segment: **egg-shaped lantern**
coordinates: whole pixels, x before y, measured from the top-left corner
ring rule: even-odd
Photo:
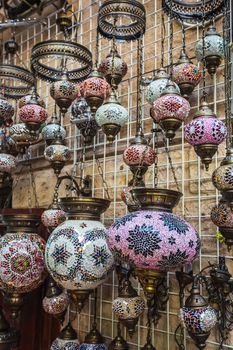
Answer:
[[[222,199],[221,199],[219,203],[212,208],[211,213],[211,219],[213,223],[217,226],[218,226],[220,232],[224,238],[224,241],[228,248],[230,248],[233,244],[233,213],[227,202]]]
[[[53,114],[50,121],[48,122],[46,126],[44,126],[41,132],[42,137],[46,143],[48,145],[49,145],[53,142],[59,137],[62,139],[60,140],[64,140],[66,136],[66,131],[64,127],[62,126],[61,125],[56,114]]]
[[[70,301],[68,294],[56,285],[55,281],[54,281],[50,276],[47,284],[46,293],[46,294],[42,302],[43,308],[45,312],[58,318],[61,317],[63,320],[63,316],[66,310],[69,305]]]
[[[67,161],[71,158],[71,154],[70,150],[64,143],[60,137],[59,137],[50,145],[45,148],[44,155],[45,159],[49,161],[51,165],[54,170],[55,174],[60,174],[61,171]]]

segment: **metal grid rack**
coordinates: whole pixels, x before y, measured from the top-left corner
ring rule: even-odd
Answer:
[[[214,261],[222,254],[231,258],[231,254],[215,240],[216,227],[210,222],[210,209],[218,200],[218,193],[214,188],[211,182],[212,171],[217,167],[224,154],[224,145],[220,148],[211,165],[210,170],[206,172],[192,149],[184,141],[183,127],[176,137],[175,143],[169,146],[174,167],[183,196],[177,211],[196,227],[202,237],[202,247],[199,259],[195,263],[193,268],[197,270],[205,266],[208,260]],[[103,168],[104,177],[108,184],[112,203],[110,208],[103,217],[105,224],[110,225],[114,219],[126,213],[126,206],[121,202],[120,195],[122,188],[126,186],[131,176],[122,159],[122,152],[134,135],[135,129],[136,97],[136,43],[117,43],[119,52],[128,64],[128,73],[119,89],[119,96],[123,105],[129,109],[130,118],[127,126],[123,128],[112,147],[106,143],[105,137],[100,131],[95,139],[96,154],[88,151],[92,149],[87,147],[87,157],[84,167],[85,173],[91,174],[93,181],[93,192],[95,196],[104,196],[105,192],[98,170],[95,157],[98,156]],[[143,0],[147,13],[147,30],[143,40],[144,50],[144,76],[150,76],[153,70],[159,67],[161,46],[161,0]],[[178,293],[177,284],[172,273],[169,272],[167,280],[169,288],[169,300],[157,327],[154,331],[153,343],[157,349],[166,350],[176,349],[174,338],[174,332],[178,322]],[[40,23],[28,27],[15,35],[20,48],[19,54],[21,62],[30,68],[30,55],[31,47],[38,42],[52,38],[61,38],[61,34],[56,31],[55,19],[58,13],[54,12],[46,18],[47,25]],[[117,294],[117,281],[113,273],[107,282],[99,288],[99,306],[98,315],[99,329],[109,342],[116,334],[116,320],[112,314],[111,303]],[[79,5],[74,1],[72,7],[77,16],[81,13],[78,37],[79,43],[85,45],[93,52],[95,46],[97,14],[98,7],[103,1],[79,0]],[[212,81],[208,75],[207,88],[212,107],[219,117],[224,118],[224,90],[223,65]],[[176,188],[164,146],[159,138],[158,158],[159,162],[159,187]],[[79,158],[81,146],[81,137],[73,125],[69,123],[69,113],[63,122],[67,130],[67,143],[72,149],[74,153],[73,167],[77,165]],[[88,331],[91,323],[92,305],[91,297],[83,312],[74,323],[78,330],[81,340]],[[146,330],[146,316],[144,315],[139,322],[136,334],[130,339],[124,334],[130,345],[130,349],[139,349],[145,344]],[[190,57],[194,58],[194,49],[195,43],[201,36],[199,27],[186,27],[187,47]],[[153,140],[151,130],[153,126],[149,113],[149,107],[144,97],[143,102],[144,110],[143,119],[145,134]],[[45,99],[49,115],[53,109],[53,102],[49,96],[49,84],[38,81],[38,91]],[[180,26],[174,22],[174,62],[178,57],[182,42],[182,35]],[[191,116],[198,107],[202,89],[202,85],[195,89],[190,101],[192,107]],[[112,43],[102,38],[100,42],[100,59],[106,56]],[[165,64],[169,64],[169,28],[166,15]],[[208,350],[218,349],[218,340],[214,331],[207,344]],[[41,159],[43,147],[32,147],[32,159]],[[146,178],[146,183],[148,187],[153,185],[154,169],[148,171]],[[224,349],[233,349],[233,342],[230,338]],[[185,347],[190,350],[194,348],[193,343],[188,339]],[[221,18],[217,22],[218,32],[222,32]],[[97,152],[101,148],[101,155]],[[142,292],[138,285],[138,291]]]

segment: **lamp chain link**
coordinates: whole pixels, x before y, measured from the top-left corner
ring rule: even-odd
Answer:
[[[202,73],[203,79],[203,98],[205,101],[207,97],[206,88],[206,67],[205,50],[205,0],[202,0],[202,47],[203,65]]]
[[[136,132],[141,132],[142,130],[142,83],[143,55],[143,40],[141,36],[138,40],[137,60],[138,64],[137,62],[137,113],[136,128]]]
[[[109,190],[109,188],[106,180],[105,179],[102,165],[101,164],[99,158],[96,157],[96,147],[94,146],[93,150],[94,154],[97,167],[98,172],[101,178],[104,190],[108,199],[110,199]]]
[[[164,14],[162,11],[161,26],[161,68],[165,67],[164,66],[164,54],[165,38],[166,32],[165,21]]]

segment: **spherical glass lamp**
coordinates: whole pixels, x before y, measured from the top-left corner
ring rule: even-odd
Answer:
[[[28,128],[26,124],[22,123],[17,123],[19,124],[14,124],[10,127],[9,132],[10,135],[14,141],[15,141],[20,152],[24,153],[25,149],[26,148],[32,144],[36,143],[38,141],[39,137],[39,133],[31,130]]]
[[[44,155],[45,159],[49,161],[51,165],[54,170],[55,174],[60,174],[61,171],[67,161],[71,158],[71,154],[69,149],[68,147],[64,145],[64,143],[60,137],[59,137],[50,145],[45,148]]]
[[[49,278],[49,279],[46,290],[46,295],[43,299],[42,303],[44,311],[49,314],[55,316],[55,317],[63,319],[64,313],[65,313],[70,301],[68,294],[56,285],[55,281],[50,277]]]
[[[212,158],[216,152],[219,144],[221,144],[225,139],[227,134],[227,130],[225,124],[221,121],[217,119],[217,117],[209,107],[208,103],[203,100],[198,111],[195,115],[192,121],[185,126],[185,138],[187,142],[193,146],[197,154],[201,159],[207,170],[212,160]]]
[[[61,331],[59,336],[53,342],[51,346],[50,350],[78,350],[79,348],[79,340],[78,340],[76,331],[73,328],[70,322],[69,322],[67,326]]]
[[[66,131],[64,127],[62,126],[61,125],[56,114],[53,114],[49,123],[48,122],[46,126],[44,126],[41,132],[42,137],[46,143],[48,145],[49,145],[56,140],[57,137],[59,137],[63,140],[65,139],[66,135]]]
[[[6,121],[10,119],[14,116],[14,108],[1,93],[0,96],[0,123],[2,124]]]
[[[212,25],[211,25],[205,35],[204,40],[204,58],[203,55],[203,39],[199,40],[196,46],[195,53],[198,60],[199,61],[203,61],[203,59],[205,59],[205,63],[208,71],[211,75],[215,74],[217,69],[221,62],[221,61],[224,57],[224,40],[218,32],[217,34],[216,28]]]
[[[221,199],[218,205],[214,206],[211,211],[211,219],[214,224],[219,227],[219,230],[223,237],[224,237],[225,241],[224,241],[228,248],[230,248],[233,244],[233,213],[227,202],[222,199]]]

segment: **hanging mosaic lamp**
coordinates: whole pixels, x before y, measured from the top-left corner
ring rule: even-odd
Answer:
[[[21,122],[25,123],[29,130],[33,130],[34,131],[38,130],[48,117],[47,111],[42,107],[38,104],[35,88],[34,88],[32,92],[31,98],[29,102],[25,105],[19,109],[18,115]]]
[[[199,252],[200,244],[199,236],[195,229],[187,222],[182,218],[172,213],[172,210],[179,201],[182,193],[165,189],[142,188],[132,189],[133,195],[140,203],[141,209],[126,215],[116,220],[114,224],[108,229],[108,241],[110,249],[115,253],[116,259],[129,262],[133,267],[142,285],[146,295],[154,294],[158,281],[164,278],[166,272],[177,269],[181,266],[191,263],[195,258]]]
[[[76,331],[73,328],[70,322],[69,322],[67,326],[63,329],[58,337],[58,338],[55,339],[52,344],[50,350],[78,350],[79,348],[79,340],[78,340]]]
[[[128,274],[121,271],[120,272],[116,271],[118,272],[119,285],[118,290],[119,290],[119,294],[117,298],[113,300],[112,307],[113,311],[119,320],[127,329],[130,336],[134,335],[136,325],[138,322],[140,316],[143,312],[145,308],[145,303],[142,297],[138,296],[137,291],[133,288],[129,278]]]
[[[201,159],[207,171],[214,155],[217,151],[218,145],[222,143],[225,139],[227,134],[227,130],[225,124],[217,118],[217,117],[210,108],[206,101],[202,100],[200,107],[198,111],[195,115],[192,121],[185,126],[185,138],[187,142],[193,146],[196,153]]]
[[[106,135],[109,142],[113,142],[114,141],[116,136],[119,132],[121,128],[125,125],[129,117],[128,112],[118,101],[116,97],[114,92],[112,92],[109,97],[102,106],[99,107],[96,113],[95,118],[98,124]]]
[[[94,113],[91,113],[89,105],[83,97],[79,97],[76,101],[73,102],[71,110],[72,115],[70,120],[72,124],[75,124],[76,126],[80,131],[85,140],[85,143],[90,144],[91,144],[99,128],[94,116]]]
[[[176,82],[180,89],[181,94],[186,98],[192,93],[194,89],[199,83],[201,79],[202,75],[200,70],[197,66],[192,63],[184,49],[182,50],[181,51],[180,57],[178,61],[173,67],[173,78],[175,82]]]
[[[86,80],[79,84],[80,92],[81,96],[86,99],[87,102],[91,109],[91,112],[95,113],[99,107],[103,104],[104,100],[110,95],[111,88],[110,86],[103,77],[103,75],[95,68]]]
[[[148,103],[152,104],[160,97],[164,90],[167,86],[169,82],[169,76],[164,68],[161,68],[156,71],[156,72],[153,79],[154,79],[148,86],[146,92],[146,99]],[[175,82],[174,84],[177,93],[180,93],[180,91],[179,87]]]
[[[64,314],[66,311],[70,301],[69,298],[68,294],[56,285],[55,281],[50,277],[49,277],[46,289],[46,295],[43,299],[42,303],[44,311],[49,314],[54,316],[59,319],[63,320],[64,316]]]
[[[117,50],[117,48],[112,48],[109,54],[100,64],[98,70],[100,72],[105,76],[105,78],[109,84],[114,88],[112,89],[117,89],[122,80],[127,73],[128,68],[126,63],[123,60],[119,54]]]
[[[231,148],[227,150],[227,152],[226,157],[222,160],[219,167],[213,172],[212,177],[212,181],[215,187],[221,192],[223,199],[227,201],[232,209],[233,207],[233,149]]]
[[[96,328],[96,326],[94,326],[91,330],[86,336],[84,342],[80,344],[79,349],[80,350],[107,350],[108,348],[106,344],[104,343],[104,339],[100,333]]]
[[[57,137],[55,141],[50,145],[45,148],[44,155],[45,159],[49,161],[55,173],[59,175],[66,162],[71,158],[71,153],[69,149],[64,143],[60,137]]]
[[[31,209],[30,215],[27,210],[20,209],[19,213],[15,213],[16,209],[5,209],[2,219],[7,228],[7,233],[0,238],[0,273],[1,289],[6,293],[5,300],[10,312],[12,318],[17,318],[19,314],[19,309],[22,305],[23,300],[23,295],[37,288],[43,281],[46,275],[45,269],[44,258],[45,241],[37,234],[37,227],[40,221],[40,215],[37,209]]]
[[[138,186],[144,187],[145,185],[143,178],[149,166],[151,166],[156,161],[156,156],[155,152],[151,146],[149,146],[148,141],[140,130],[136,136],[131,142],[130,146],[126,148],[123,154],[123,160],[125,164],[129,166],[131,171],[134,175],[133,179],[129,182],[129,186],[134,186],[140,187]]]
[[[52,98],[53,98],[60,109],[61,113],[65,114],[72,103],[77,96],[78,92],[78,85],[68,80],[68,77],[66,72],[64,72],[62,76],[61,80],[52,83],[50,89],[50,94]]]
[[[5,129],[0,129],[0,171],[1,175],[6,174],[11,174],[15,171],[17,162],[16,163],[16,159],[14,155],[10,154],[9,150],[9,146],[7,143],[7,141]]]
[[[224,57],[224,40],[218,32],[217,34],[216,28],[212,25],[211,25],[205,35],[204,40],[204,46],[205,44],[204,50],[203,49],[203,41],[201,38],[198,42],[196,46],[195,53],[197,58],[200,62],[204,60],[205,60],[205,64],[208,71],[211,75],[215,74],[217,69],[221,62],[221,61]],[[204,58],[203,55],[203,51],[204,51]]]
[[[222,199],[221,199],[218,205],[214,206],[211,211],[211,219],[213,223],[217,226],[218,226],[220,232],[224,238],[224,242],[227,246],[230,249],[233,244],[233,213],[227,202]]]
[[[190,296],[186,299],[185,306],[181,310],[181,318],[190,336],[194,341],[198,349],[204,349],[206,346],[206,341],[210,334],[211,329],[214,327],[217,322],[217,315],[216,310],[209,306],[204,298],[200,294],[200,288],[195,281],[194,283],[191,292]]]
[[[42,137],[46,143],[48,145],[49,145],[57,139],[57,137],[60,137],[62,141],[65,140],[66,135],[66,131],[64,127],[62,126],[61,125],[56,114],[54,113],[51,118],[51,120],[46,124],[48,125],[44,126],[41,132]]]
[[[8,120],[12,120],[10,119],[14,116],[14,112],[15,112],[14,108],[1,93],[0,95],[0,123],[1,125]]]
[[[0,350],[7,350],[16,349],[18,348],[20,339],[20,335],[18,331],[17,331],[13,328],[11,328],[9,324],[5,318],[2,310],[0,310]]]
[[[35,144],[39,139],[39,133],[32,130],[28,129],[27,125],[23,123],[17,123],[19,124],[14,124],[10,127],[9,132],[9,133],[11,137],[15,142],[20,153],[24,153],[26,148],[33,144]]]
[[[53,203],[50,208],[44,211],[41,217],[41,220],[43,224],[48,230],[49,232],[53,232],[52,231],[66,220],[66,216],[64,211],[60,209],[57,203]]]
[[[100,219],[100,215],[106,211],[110,204],[110,201],[102,198],[84,197],[67,197],[63,198],[59,198],[59,207],[67,213],[67,220],[53,231],[47,242],[45,257],[47,267],[49,272],[58,285],[68,290],[71,294],[76,304],[81,308],[90,291],[94,289],[103,282],[112,268],[113,264],[113,257],[111,252],[108,247],[106,239],[106,230]]]
[[[171,140],[175,137],[175,133],[180,127],[182,123],[188,116],[190,109],[190,105],[188,101],[178,93],[176,88],[173,82],[169,80],[167,87],[163,91],[162,95],[153,103],[152,110],[152,118],[157,122],[158,122],[161,127],[165,132],[166,137]]]

